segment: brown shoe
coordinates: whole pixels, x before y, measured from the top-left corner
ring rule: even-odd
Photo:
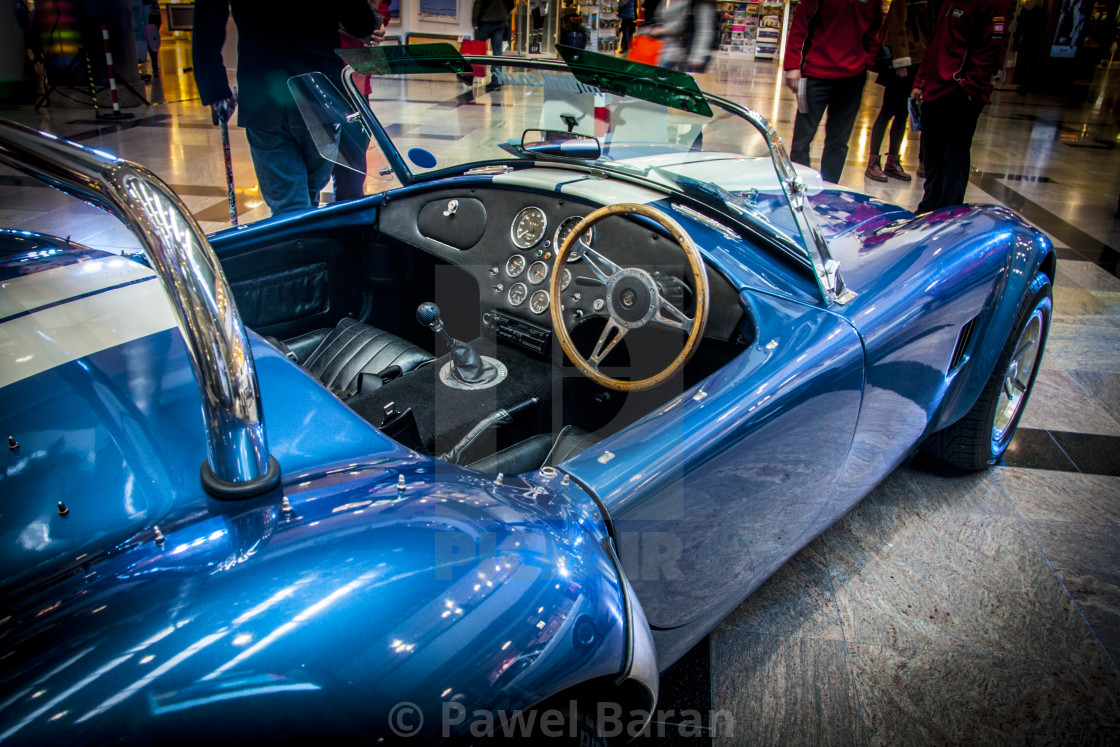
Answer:
[[[912,181],[912,176],[905,171],[900,163],[898,155],[888,155],[886,161],[883,171],[887,176],[906,181]]]
[[[924,179],[926,176],[926,174],[923,161],[919,161],[917,172],[917,177]]]
[[[865,172],[866,177],[879,182],[888,182],[888,176],[880,166],[880,155],[869,155],[868,162]]]

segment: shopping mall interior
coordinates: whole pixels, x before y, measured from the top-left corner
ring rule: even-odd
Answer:
[[[909,460],[839,522],[815,539],[662,677],[661,720],[651,725],[650,744],[1116,744],[1120,731],[1120,311],[1120,55],[1107,45],[1056,82],[1051,71],[1007,76],[983,112],[972,148],[972,171],[965,201],[1011,207],[1048,235],[1058,249],[1053,321],[1041,373],[1018,432],[999,465],[981,474],[957,474],[919,455]],[[122,95],[124,118],[112,118],[106,97],[95,110],[80,76],[59,85],[40,79],[30,97],[0,105],[0,116],[145,165],[175,189],[208,233],[230,226],[222,137],[198,99],[192,68],[190,32],[165,32],[154,59],[140,63]],[[0,224],[48,233],[111,251],[134,251],[137,242],[116,221],[5,168],[0,171]],[[702,88],[752,108],[768,119],[787,144],[793,128],[796,100],[782,84],[779,60],[738,49],[717,50],[707,71],[694,76]],[[922,195],[915,138],[908,134],[900,159],[913,180],[872,181],[865,176],[871,130],[883,90],[868,80],[840,184],[913,211]],[[242,224],[267,218],[242,128],[229,128],[238,220]],[[481,118],[512,91],[488,92],[476,82],[449,103]],[[821,136],[812,147],[813,166],[819,166]]]

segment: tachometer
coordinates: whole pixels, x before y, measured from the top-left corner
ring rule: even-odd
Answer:
[[[528,249],[537,244],[544,236],[547,226],[547,219],[543,211],[539,207],[531,206],[525,208],[518,213],[513,222],[511,229],[511,237],[514,244],[521,249]]]
[[[563,220],[557,228],[554,238],[556,250],[560,248],[572,230],[582,219],[580,216],[572,216]],[[579,259],[582,255],[584,248],[589,248],[593,239],[594,228],[585,231],[579,238],[568,257],[567,262],[573,262]]]
[[[538,290],[531,296],[529,307],[532,312],[536,314],[543,314],[548,310],[549,302],[549,294],[543,290]]]

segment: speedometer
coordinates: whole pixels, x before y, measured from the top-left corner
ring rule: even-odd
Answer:
[[[511,227],[511,237],[514,244],[521,249],[528,249],[537,244],[544,237],[547,226],[547,219],[543,211],[539,207],[529,206],[520,211],[515,218]]]
[[[556,231],[554,239],[557,252],[573,229],[583,219],[579,216],[570,216],[560,223]],[[569,255],[567,261],[573,262],[581,258],[584,249],[590,247],[593,238],[594,228],[589,228],[582,233]]]

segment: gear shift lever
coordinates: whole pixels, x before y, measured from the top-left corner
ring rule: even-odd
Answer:
[[[482,357],[467,343],[453,339],[443,326],[438,305],[426,301],[417,308],[416,317],[419,323],[430,328],[441,336],[451,351],[450,375],[455,380],[471,388],[483,387],[495,381],[499,374],[498,368]]]

